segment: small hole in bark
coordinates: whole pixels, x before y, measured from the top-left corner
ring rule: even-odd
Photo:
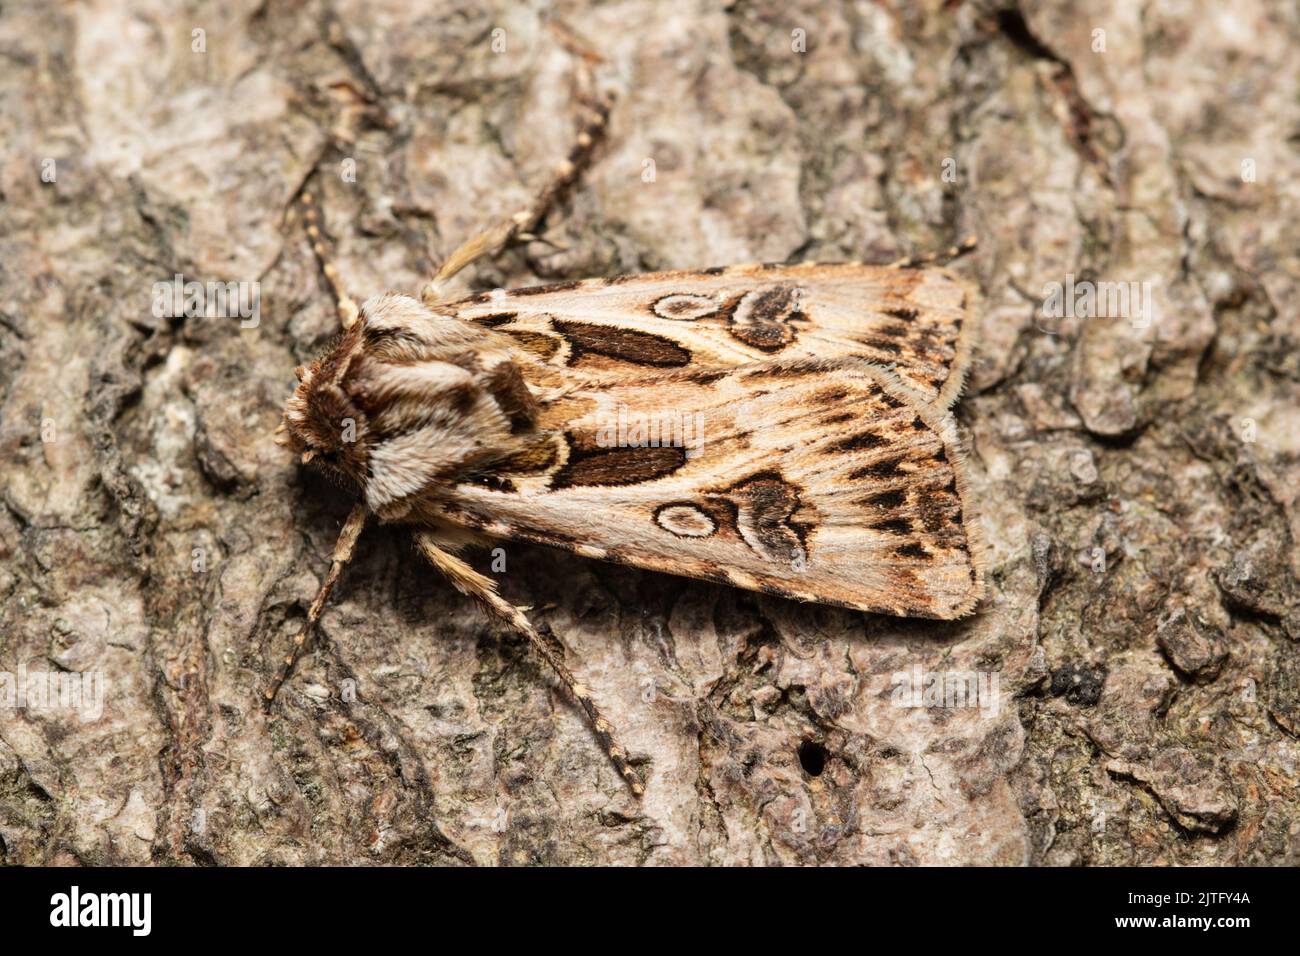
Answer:
[[[821,744],[811,740],[804,740],[798,748],[798,755],[801,766],[811,776],[817,777],[823,772],[827,756],[827,751]]]

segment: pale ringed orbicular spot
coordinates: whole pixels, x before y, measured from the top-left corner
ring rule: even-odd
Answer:
[[[696,294],[670,294],[657,299],[651,306],[651,311],[657,316],[668,319],[689,321],[705,317],[719,311],[720,303],[711,296]]]
[[[698,538],[711,536],[717,529],[717,522],[706,512],[695,505],[678,503],[662,506],[655,512],[655,521],[661,528],[679,537]]]

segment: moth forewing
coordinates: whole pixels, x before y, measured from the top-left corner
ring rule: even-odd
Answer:
[[[447,305],[389,293],[366,301],[331,352],[305,370],[285,412],[285,444],[359,487],[365,507],[354,511],[308,622],[314,621],[369,512],[414,526],[418,550],[456,586],[530,641],[582,705],[622,777],[638,795],[644,785],[589,693],[514,606],[456,553],[469,543],[491,537],[545,543],[582,555],[793,598],[888,614],[949,619],[970,613],[983,596],[984,551],[966,484],[963,454],[947,409],[959,391],[973,336],[966,287],[941,271],[810,265],[786,267],[756,266],[597,280],[481,295]],[[303,642],[304,630],[267,696],[269,703]]]
[[[885,267],[852,263],[851,264],[743,265],[709,270],[654,273],[484,293],[439,307],[446,314],[492,327],[510,336],[537,360],[567,371],[584,372],[608,380],[640,376],[648,369],[723,368],[774,360],[855,357],[893,370],[913,401],[949,408],[959,394],[970,359],[976,328],[971,307],[974,290],[947,270]]]
[[[805,359],[717,369],[665,371],[631,380],[586,377],[541,403],[535,454],[493,471],[492,481],[464,481],[423,498],[418,510],[429,520],[461,524],[489,535],[550,544],[582,555],[794,598],[895,615],[954,618],[971,612],[983,594],[984,554],[966,484],[963,453],[948,415],[915,401],[891,372],[855,359]]]

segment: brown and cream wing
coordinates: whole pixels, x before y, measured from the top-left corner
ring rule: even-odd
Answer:
[[[533,358],[547,365],[589,373],[601,379],[643,377],[647,371],[681,368],[723,368],[774,360],[854,357],[891,368],[920,401],[948,408],[958,395],[970,357],[974,326],[968,286],[945,270],[811,263],[796,265],[747,265],[700,271],[654,273],[483,293],[440,308],[457,317],[486,324],[511,336]]]
[[[896,615],[954,618],[970,613],[983,594],[983,550],[965,483],[961,450],[948,416],[912,402],[889,373],[856,361],[801,360],[720,370],[708,384],[689,372],[666,372],[640,381],[580,388],[542,410],[544,433],[535,454],[483,482],[462,484],[423,502],[426,518],[467,526],[487,534],[560,546],[583,555],[795,598]]]

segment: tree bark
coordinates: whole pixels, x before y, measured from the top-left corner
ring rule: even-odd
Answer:
[[[650,782],[639,803],[621,784],[580,713],[519,639],[498,630],[418,562],[402,528],[370,529],[276,708],[264,716],[259,697],[302,623],[350,500],[285,456],[273,434],[296,367],[322,350],[337,326],[329,291],[288,209],[312,170],[345,285],[358,300],[388,290],[413,292],[458,241],[520,208],[568,149],[579,117],[576,58],[533,9],[498,0],[479,3],[241,2],[180,7],[160,0],[6,4],[0,14],[0,449],[0,674],[102,676],[102,712],[0,701],[0,860],[11,863],[1296,864],[1300,856],[1300,558],[1300,370],[1295,302],[1300,301],[1300,15],[1294,5],[956,2],[558,3],[552,12],[604,58],[595,75],[618,93],[607,143],[541,238],[471,270],[471,289],[753,261],[888,261],[976,236],[978,250],[953,266],[982,291],[980,352],[958,414],[991,558],[989,599],[972,619],[951,624],[873,617],[614,567],[539,548],[507,545],[501,589],[555,635]],[[157,316],[154,285],[183,280],[258,284],[258,319]],[[1051,282],[1149,282],[1150,316],[1052,318]],[[897,706],[894,676],[919,671],[996,680],[995,706]]]

